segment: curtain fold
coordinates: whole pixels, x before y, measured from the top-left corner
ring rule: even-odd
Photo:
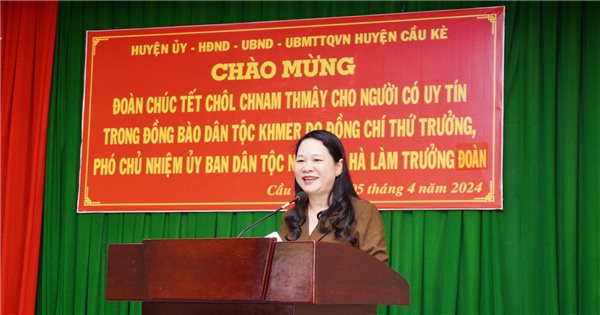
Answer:
[[[2,296],[1,314],[33,314],[35,310],[44,190],[47,120],[51,84],[57,9],[58,2],[33,3],[27,2],[3,2],[0,9],[2,22],[1,45],[2,136],[1,189],[2,210],[1,219],[2,248],[1,252]]]
[[[577,160],[577,170],[576,189],[571,189],[574,201],[571,208],[577,209],[577,214],[570,217],[569,226],[572,232],[578,236],[575,241],[565,242],[565,246],[569,246],[570,253],[576,253],[575,259],[569,260],[569,269],[559,271],[561,275],[569,276],[577,274],[577,281],[568,282],[566,289],[577,290],[577,296],[573,295],[569,305],[580,314],[600,314],[600,207],[600,140],[600,80],[600,32],[595,32],[598,28],[598,16],[600,5],[587,3],[582,7],[581,57],[580,66],[582,70],[580,74],[579,101],[582,110],[577,114],[578,140],[577,152],[579,156]],[[578,270],[569,274],[569,270]],[[591,303],[587,301],[597,301]]]
[[[600,145],[600,75],[599,3],[588,2],[386,2],[366,1],[296,2],[292,1],[236,2],[65,2],[59,4],[54,75],[49,117],[42,245],[37,312],[41,314],[140,314],[141,307],[139,302],[111,302],[104,300],[107,244],[137,242],[145,238],[232,237],[265,213],[76,214],[82,110],[85,30],[244,22],[448,9],[506,5],[504,113],[504,211],[384,211],[383,215],[391,266],[406,277],[411,287],[411,304],[407,306],[379,306],[378,312],[384,314],[600,314],[600,192]],[[256,227],[247,236],[262,236],[278,228],[280,215]]]

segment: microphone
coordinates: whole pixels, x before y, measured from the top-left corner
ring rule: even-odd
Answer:
[[[296,202],[306,200],[307,196],[306,192],[301,191],[296,194],[295,198],[284,204],[280,207],[274,211],[273,211],[259,220],[244,229],[237,237],[238,238],[239,238],[248,231],[263,221],[270,217],[274,215],[283,209]]]

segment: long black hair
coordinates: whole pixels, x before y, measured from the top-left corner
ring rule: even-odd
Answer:
[[[343,167],[341,174],[336,177],[328,198],[329,202],[329,207],[325,210],[319,213],[317,228],[324,234],[334,231],[336,238],[344,238],[349,241],[352,246],[356,245],[357,240],[352,231],[355,223],[355,213],[352,203],[352,199],[358,197],[353,185],[348,169],[344,148],[339,138],[334,134],[328,131],[322,130],[315,130],[306,134],[297,141],[295,154],[297,154],[300,144],[307,139],[315,139],[323,143],[335,162],[342,161]],[[297,240],[301,234],[301,226],[306,221],[307,217],[308,199],[296,203],[290,214],[286,216],[285,221],[292,234],[284,236],[288,241]],[[303,190],[295,179],[295,187],[296,193]]]

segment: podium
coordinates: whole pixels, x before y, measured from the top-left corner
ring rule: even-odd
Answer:
[[[173,239],[145,240],[140,244],[109,244],[106,295],[107,300],[123,300],[142,301],[142,314],[285,314],[293,315],[310,314],[376,314],[377,304],[409,305],[409,286],[406,280],[386,264],[359,250],[343,244],[310,241],[278,242],[270,238],[220,239]]]

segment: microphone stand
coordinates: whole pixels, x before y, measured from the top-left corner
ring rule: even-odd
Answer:
[[[274,211],[273,211],[259,220],[242,230],[237,237],[238,239],[248,231],[257,225],[270,217],[274,215],[283,209],[296,202],[300,200],[302,200],[306,198],[306,193],[302,192],[299,192],[294,199],[286,203]]]

